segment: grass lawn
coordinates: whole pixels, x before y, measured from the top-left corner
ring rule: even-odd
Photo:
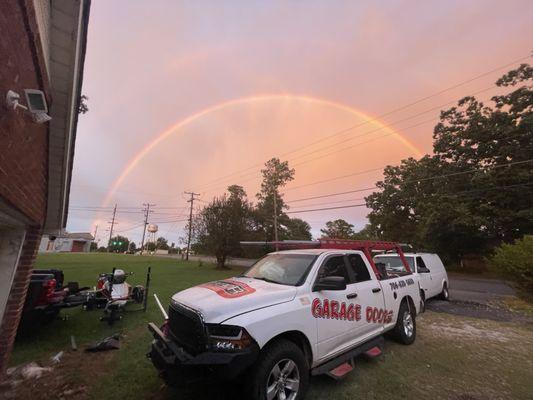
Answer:
[[[307,399],[351,399],[355,397],[368,399],[431,398],[474,400],[481,399],[530,399],[533,392],[533,330],[530,326],[467,318],[427,312],[418,319],[418,338],[413,346],[402,346],[387,340],[384,355],[374,360],[358,360],[356,370],[345,380],[337,383],[325,377],[312,378]],[[75,398],[103,398],[156,399],[207,399],[230,398],[221,388],[193,388],[179,391],[165,387],[146,356],[151,339],[145,325],[149,321],[162,321],[161,314],[150,297],[148,312],[127,312],[123,320],[110,327],[99,321],[101,310],[87,312],[77,308],[61,312],[69,319],[53,321],[28,338],[18,338],[11,360],[12,366],[33,360],[49,365],[48,358],[60,350],[67,350],[62,362],[51,372],[53,379],[43,377],[16,392],[19,397],[48,398],[46,385],[53,385],[55,393],[67,390],[79,391]],[[59,254],[38,256],[37,266],[42,268],[57,267],[65,271],[65,280],[79,281],[81,285],[94,286],[98,273],[117,267],[136,273],[128,279],[131,284],[144,283],[147,265],[152,266],[151,294],[156,292],[166,306],[170,296],[177,291],[196,284],[237,274],[243,270],[215,271],[213,265],[183,262],[174,259],[102,254]],[[116,332],[122,332],[125,336],[121,350],[94,354],[81,351],[85,344]],[[75,336],[80,348],[78,352],[70,352],[70,335]]]

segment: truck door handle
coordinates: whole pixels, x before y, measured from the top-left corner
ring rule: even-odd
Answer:
[[[350,294],[348,294],[347,297],[346,295],[347,299],[353,299],[357,297],[358,296],[357,293],[352,293]]]
[[[377,293],[381,291],[381,288],[373,288],[372,291],[373,293]]]

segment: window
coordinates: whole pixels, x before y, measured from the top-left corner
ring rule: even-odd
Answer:
[[[367,281],[371,279],[370,274],[366,265],[362,257],[358,254],[348,254],[349,267],[353,274],[355,279],[353,283]]]
[[[317,276],[317,280],[327,277],[334,276],[339,276],[344,278],[346,283],[349,283],[350,281],[347,274],[345,263],[344,256],[335,256],[326,260],[326,261],[321,267],[319,271]]]
[[[256,279],[287,285],[298,286],[303,283],[312,265],[317,256],[310,254],[271,254],[257,261],[243,276]]]
[[[425,264],[422,258],[423,257],[417,257],[416,260],[417,264],[417,268],[424,270],[430,271],[429,270]]]
[[[385,255],[383,256],[378,256],[374,257],[374,262],[377,264],[384,264],[383,268],[386,270],[386,274],[390,277],[394,277],[395,275],[399,275],[406,274],[407,271],[401,259],[398,255]],[[414,272],[414,258],[407,256],[405,257],[411,271]],[[375,266],[379,269],[378,265]]]

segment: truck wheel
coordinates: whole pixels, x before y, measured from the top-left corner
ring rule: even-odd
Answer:
[[[401,303],[396,324],[393,330],[393,337],[399,342],[403,344],[408,345],[412,344],[415,340],[416,336],[416,324],[414,307],[409,307],[408,300],[405,300]]]
[[[258,360],[251,373],[251,376],[245,389],[247,393],[246,398],[257,400],[299,400],[303,399],[308,386],[309,374],[309,367],[303,353],[300,348],[290,341],[281,339],[266,347],[261,353]]]
[[[446,283],[443,284],[443,289],[439,296],[440,299],[445,301],[449,301],[449,291]]]

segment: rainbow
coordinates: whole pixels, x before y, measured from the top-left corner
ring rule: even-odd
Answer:
[[[266,94],[240,98],[220,103],[204,109],[181,120],[176,123],[157,135],[152,141],[147,144],[136,154],[132,157],[120,174],[113,183],[111,187],[103,201],[102,206],[107,206],[117,190],[126,178],[145,156],[167,138],[194,121],[211,113],[220,111],[234,106],[251,104],[269,101],[284,101],[289,100],[321,105],[331,107],[345,111],[362,119],[371,121],[368,123],[384,131],[390,133],[418,157],[422,156],[423,152],[407,139],[398,132],[387,126],[385,123],[378,120],[369,115],[343,104],[319,98],[301,95],[283,94]]]

